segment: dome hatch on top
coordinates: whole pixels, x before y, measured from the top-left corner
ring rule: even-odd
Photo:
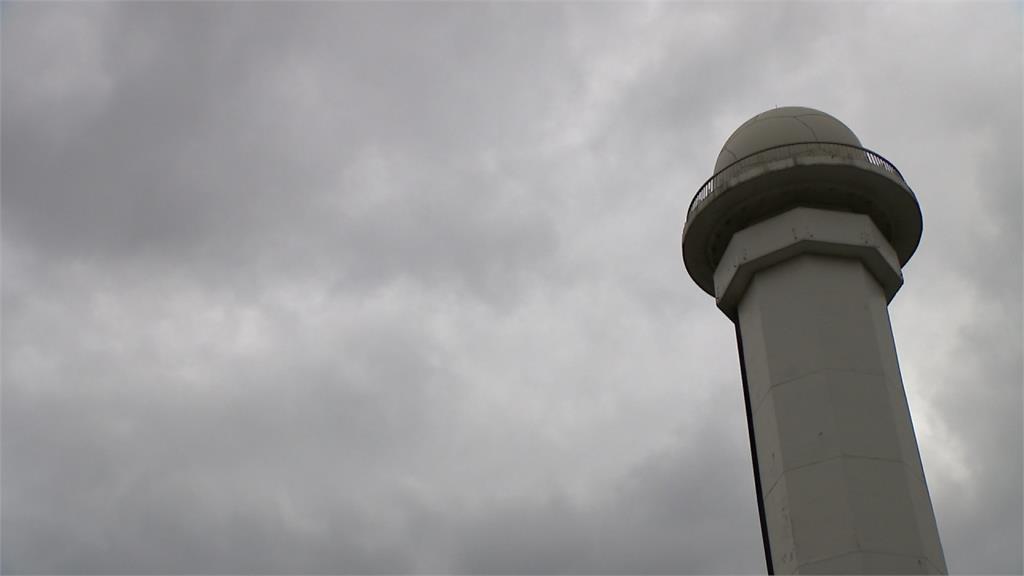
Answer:
[[[807,142],[833,142],[861,147],[859,139],[846,125],[829,114],[809,108],[801,107],[781,107],[761,113],[742,124],[727,140],[718,157],[714,172],[717,173],[730,164],[746,156],[765,149],[780,145]]]

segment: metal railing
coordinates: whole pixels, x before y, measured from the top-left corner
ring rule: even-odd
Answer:
[[[721,189],[728,181],[737,176],[744,170],[752,166],[801,157],[826,157],[840,159],[865,161],[875,167],[894,176],[905,184],[905,180],[894,165],[876,153],[864,148],[847,144],[828,142],[803,142],[775,146],[748,155],[735,161],[716,173],[701,186],[691,202],[687,211],[687,219],[703,203],[714,195],[715,191]]]

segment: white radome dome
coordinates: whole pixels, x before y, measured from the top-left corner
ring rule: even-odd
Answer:
[[[780,107],[761,113],[746,121],[728,138],[719,155],[714,170],[715,174],[730,164],[748,155],[780,145],[808,142],[830,142],[861,147],[859,139],[845,124],[829,114],[809,108],[801,107]]]

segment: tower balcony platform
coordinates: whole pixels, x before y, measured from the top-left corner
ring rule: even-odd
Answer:
[[[816,208],[868,215],[895,251],[901,267],[908,261],[918,246],[922,231],[922,215],[914,193],[893,164],[875,152],[851,143],[813,141],[786,143],[763,148],[725,164],[698,189],[687,210],[682,245],[685,267],[698,286],[711,295],[715,294],[714,273],[733,235],[747,227],[796,207]],[[724,163],[721,155],[719,165]]]

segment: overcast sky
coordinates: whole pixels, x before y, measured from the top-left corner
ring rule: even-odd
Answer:
[[[711,171],[722,143],[742,121],[773,106],[806,105],[834,114],[903,172],[922,204],[925,234],[890,311],[905,382],[948,565],[954,573],[1022,573],[1022,5],[1009,3],[563,3],[3,3],[2,13],[2,570],[6,573],[565,573],[756,573],[764,569],[733,326],[683,270],[679,244],[684,209]]]

